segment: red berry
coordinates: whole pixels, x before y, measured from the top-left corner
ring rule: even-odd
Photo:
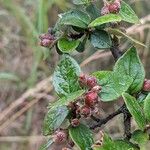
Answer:
[[[121,7],[119,2],[115,2],[110,4],[109,5],[109,12],[112,13],[119,13],[120,9],[120,7]]]
[[[98,104],[98,94],[95,92],[91,91],[87,93],[86,92],[85,99],[85,104],[90,107],[93,107],[97,102]]]
[[[65,142],[67,139],[67,133],[64,131],[56,131],[54,135],[54,142],[59,143]]]
[[[75,118],[76,119],[71,120],[71,124],[74,128],[75,127],[79,126],[80,122],[79,119]]]
[[[143,86],[143,90],[146,91],[150,92],[150,80],[145,79]]]
[[[82,107],[80,111],[80,114],[84,116],[85,117],[91,116],[90,115],[91,111],[90,107],[85,105],[85,106]]]
[[[97,85],[97,81],[95,77],[90,77],[90,75],[87,79],[87,86],[91,88],[92,88]]]
[[[101,15],[105,15],[111,13],[109,11],[109,7],[110,6],[106,5],[101,9]]]

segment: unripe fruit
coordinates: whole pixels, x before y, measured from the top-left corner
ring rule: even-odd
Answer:
[[[55,39],[54,36],[48,33],[44,34],[43,34],[39,36],[39,37],[41,41],[40,40],[40,45],[44,47],[50,47],[52,43],[53,43]]]
[[[145,79],[143,86],[143,90],[146,91],[150,92],[150,80]]]
[[[86,92],[85,99],[85,104],[90,107],[92,107],[96,104],[98,103],[98,94],[95,92],[91,91],[87,93]]]
[[[74,128],[75,127],[79,126],[80,122],[79,119],[75,118],[76,119],[71,120],[71,124]]]
[[[101,86],[97,85],[95,86],[90,90],[94,92],[99,93],[99,91],[103,88]]]
[[[120,2],[116,1],[118,2],[116,2],[109,4],[109,8],[108,8],[110,13],[119,13],[121,7]]]
[[[87,82],[87,76],[85,74],[81,74],[79,77],[79,82],[81,86],[86,86]]]
[[[91,111],[90,107],[85,105],[86,106],[83,106],[80,110],[80,114],[84,116],[85,117],[86,117],[90,116],[91,112]]]
[[[87,86],[91,88],[92,88],[97,85],[97,81],[95,77],[93,77],[89,76],[87,79]]]
[[[105,15],[111,13],[109,11],[109,7],[110,6],[106,5],[101,9],[101,15]]]
[[[67,139],[67,133],[64,131],[56,131],[54,135],[54,142],[58,143],[62,143],[66,141]]]

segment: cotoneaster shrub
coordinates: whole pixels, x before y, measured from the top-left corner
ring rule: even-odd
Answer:
[[[103,0],[105,6],[102,6],[100,11],[95,4],[94,0],[73,0],[73,2],[76,6],[76,8],[59,15],[59,18],[54,27],[49,29],[48,32],[40,36],[40,45],[57,51],[58,55],[61,55],[61,59],[56,68],[53,75],[53,84],[59,100],[49,104],[48,111],[44,120],[43,131],[44,135],[48,137],[48,142],[40,148],[43,150],[50,149],[53,143],[59,144],[66,143],[62,150],[67,150],[71,149],[75,146],[81,150],[133,150],[144,149],[145,144],[149,140],[149,136],[148,132],[150,120],[150,80],[145,79],[145,71],[138,55],[137,49],[134,45],[138,44],[144,46],[143,44],[125,34],[125,30],[122,31],[122,24],[125,22],[136,24],[140,23],[136,14],[128,4],[121,0],[115,0],[111,1]],[[110,50],[116,62],[114,66],[113,70],[105,71],[102,70],[93,72],[91,75],[84,74],[81,70],[79,65],[75,59],[70,56],[71,52],[76,51],[80,53],[84,52],[87,41],[89,41],[94,48],[98,50]],[[122,113],[124,117],[124,134],[121,139],[113,139],[106,133],[99,131],[99,140],[95,141],[93,133],[93,130],[98,128],[105,124],[114,117]],[[96,117],[99,108],[98,105],[101,101],[105,102],[116,101],[121,97],[123,98],[124,102],[123,106],[107,117],[106,118]],[[130,39],[133,44],[133,46],[124,52],[120,51],[120,35]],[[133,118],[137,124],[138,128],[134,131],[131,131],[131,118]],[[91,119],[91,123],[86,123],[86,118]]]

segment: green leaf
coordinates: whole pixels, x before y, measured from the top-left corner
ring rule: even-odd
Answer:
[[[81,72],[80,67],[76,61],[71,57],[68,55],[63,55],[62,58],[59,63],[54,72],[53,79],[53,83],[55,90],[58,94],[60,96],[68,95],[70,93],[80,90],[80,86],[78,80],[78,76],[79,78],[80,72]]]
[[[133,132],[131,138],[131,140],[135,142],[135,143],[140,145],[144,145],[148,142],[149,138],[149,137],[148,133],[146,133],[140,130],[137,130]]]
[[[131,148],[133,148],[133,150],[137,150],[133,144],[127,141],[123,140],[117,140],[113,141],[107,134],[104,134],[104,136],[102,146],[98,146],[100,147],[96,146],[95,145],[94,150],[127,150]]]
[[[138,148],[134,147],[136,146],[131,143],[127,141],[123,140],[117,140],[115,141],[114,142],[115,146],[115,150],[127,150],[131,149],[134,150],[138,150]]]
[[[54,141],[51,139],[49,139],[46,144],[44,144],[38,149],[41,150],[48,150],[51,145],[52,145]]]
[[[128,90],[128,89],[132,82],[133,81],[131,77],[126,75],[120,75],[119,73],[115,72],[99,72],[92,74],[95,75],[98,81],[98,82],[102,87],[102,89],[100,93],[99,92],[99,96],[100,96],[102,101],[111,101],[115,100],[121,96],[122,94],[123,93]]]
[[[145,130],[144,129],[146,125],[146,120],[141,108],[137,100],[132,96],[127,93],[124,93],[123,96],[125,102],[129,111],[135,120],[141,130]]]
[[[84,12],[77,10],[72,10],[63,14],[58,15],[60,16],[60,19],[59,24],[70,25],[82,28],[87,28],[88,24],[89,24],[91,19],[90,19],[89,15]]]
[[[120,22],[121,20],[121,19],[120,15],[114,14],[108,14],[103,16],[102,16],[98,18],[97,18],[89,24],[89,27],[93,27],[101,25],[106,23],[115,22]]]
[[[17,82],[20,81],[20,78],[14,74],[12,73],[4,72],[0,72],[0,80],[13,81]]]
[[[73,0],[73,3],[77,5],[87,4],[92,2],[92,0]]]
[[[83,52],[85,50],[87,39],[88,41],[88,37],[89,36],[85,37],[84,38],[80,43],[76,49],[78,52]]]
[[[50,109],[49,110],[46,116],[45,117],[44,121],[43,130],[44,135],[48,135],[50,134],[58,128],[60,127],[60,126],[63,122],[67,116],[69,112],[68,108],[65,106],[57,106],[59,107],[55,107]]]
[[[148,47],[146,45],[142,43],[128,35],[118,29],[114,29],[110,28],[108,30],[109,33],[112,33],[116,35],[116,34],[122,36],[126,37],[128,39],[138,45],[142,46],[143,47]]]
[[[105,78],[111,74],[113,72],[111,71],[98,71],[91,74],[100,80],[101,80]]]
[[[119,13],[122,19],[123,20],[130,23],[139,23],[140,22],[139,19],[133,10],[128,4],[123,1],[121,1],[121,8]]]
[[[144,113],[146,118],[149,123],[150,121],[150,92],[145,99],[144,102]]]
[[[111,48],[112,44],[112,42],[110,36],[106,31],[102,30],[95,30],[92,34],[91,32],[90,40],[92,44],[95,48],[102,49],[106,49]]]
[[[77,48],[80,42],[79,40],[69,40],[66,38],[61,38],[58,42],[58,47],[63,53],[67,53],[71,52]]]
[[[86,126],[82,124],[81,124],[77,127],[70,127],[69,130],[69,134],[71,138],[75,144],[80,150],[92,150],[91,146],[92,146],[94,142],[92,134],[89,128]]]
[[[140,91],[143,85],[143,84],[145,77],[145,73],[144,68],[140,60],[135,47],[131,47],[123,56],[119,58],[115,65],[114,70],[116,72],[117,72],[122,75],[129,75],[133,80],[133,81],[129,89],[129,92],[132,94],[137,92]]]
[[[76,100],[85,93],[85,90],[80,90],[78,91],[77,91],[73,93],[71,93],[61,98],[55,102],[54,103],[50,103],[49,108],[55,107],[53,108],[60,106],[67,105],[71,102],[74,102]]]
[[[97,5],[91,4],[90,5],[86,7],[86,10],[87,12],[90,16],[92,20],[94,20],[100,16],[100,10],[95,6]]]

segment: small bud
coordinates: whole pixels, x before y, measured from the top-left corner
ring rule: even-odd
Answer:
[[[109,4],[109,12],[112,13],[119,13],[121,6],[120,1],[115,0],[117,1],[114,2]]]
[[[110,6],[106,5],[101,9],[101,15],[105,15],[111,13],[109,11],[109,7]]]
[[[79,126],[80,122],[79,119],[75,118],[76,119],[71,120],[71,124],[74,128],[75,127]]]
[[[66,141],[67,139],[67,133],[64,131],[56,131],[53,137],[54,137],[54,142],[58,143],[62,143]]]
[[[99,93],[102,88],[101,86],[97,85],[95,86],[90,90],[97,93]]]
[[[81,86],[86,86],[87,82],[87,76],[85,74],[81,74],[79,77],[79,82]]]
[[[53,43],[55,39],[54,36],[48,33],[44,34],[43,34],[39,36],[40,40],[40,45],[44,47],[50,47],[52,43]]]
[[[143,86],[143,90],[149,92],[150,92],[150,80],[146,79],[145,80]]]
[[[87,79],[87,86],[91,88],[92,88],[97,85],[97,81],[95,77],[93,77],[89,76]]]
[[[91,112],[91,111],[90,107],[89,107],[85,105],[86,106],[83,106],[80,110],[80,114],[84,116],[85,117],[86,117],[90,116]]]
[[[95,92],[91,91],[87,93],[86,92],[85,99],[85,104],[90,107],[92,107],[96,104],[98,103],[98,94]]]

